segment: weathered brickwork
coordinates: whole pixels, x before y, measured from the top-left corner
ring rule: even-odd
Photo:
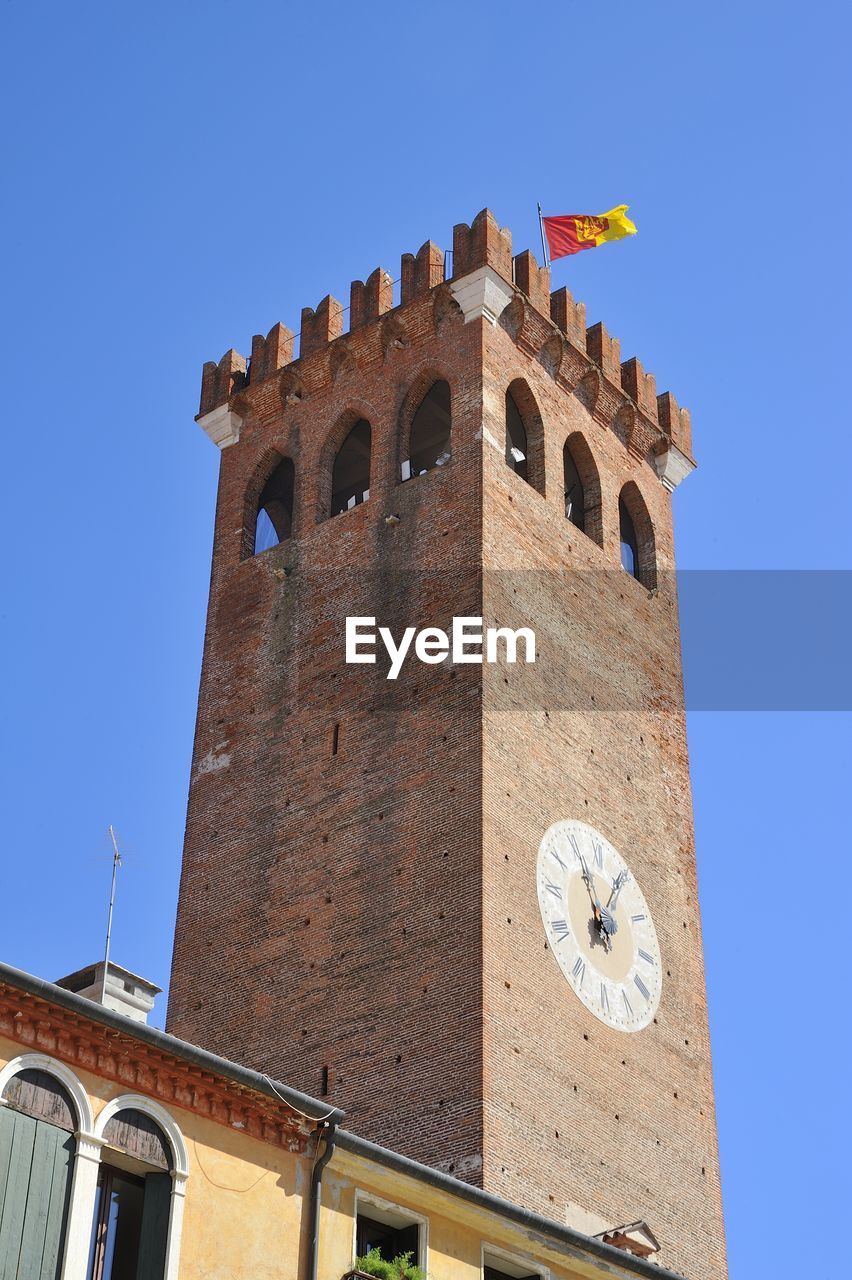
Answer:
[[[539,654],[535,670],[484,668],[483,767],[484,1176],[487,1186],[510,1200],[527,1199],[539,1212],[560,1211],[567,1200],[612,1222],[645,1217],[663,1244],[662,1260],[691,1276],[723,1276],[725,1261],[682,690],[670,498],[646,459],[637,457],[573,395],[566,395],[534,355],[520,358],[516,343],[498,326],[487,334],[484,365],[485,420],[499,421],[505,389],[519,375],[526,379],[542,417],[548,490],[544,498],[511,471],[496,448],[484,452],[483,549],[486,617],[514,627],[529,619],[538,634]],[[635,1036],[606,1028],[576,999],[546,948],[534,886],[537,849],[544,830],[560,818],[580,818],[601,830],[625,854],[652,907],[666,973],[661,1004],[654,1024]],[[603,547],[563,518],[562,445],[579,431],[594,455],[600,477]],[[655,532],[658,585],[654,595],[619,568],[618,494],[632,480],[643,495]]]
[[[512,259],[510,236],[486,213],[454,234],[454,281],[444,283],[441,254],[432,243],[402,260],[402,303],[395,309],[387,272],[353,284],[349,333],[334,298],[303,314],[300,353],[283,325],[253,343],[250,375],[236,351],[204,369],[202,416],[228,406],[239,421],[239,439],[222,450],[211,586],[169,1007],[169,1030],[317,1094],[325,1081],[355,1131],[561,1220],[579,1208],[613,1224],[645,1217],[663,1243],[662,1261],[700,1280],[725,1271],[674,583],[670,495],[657,474],[667,449],[690,459],[689,417],[633,360],[621,365],[618,344],[600,325],[586,331],[584,309],[525,253]],[[580,817],[601,829],[628,858],[653,909],[667,973],[656,1023],[635,1036],[609,1030],[585,1011],[546,950],[535,893],[534,862],[544,829],[561,817]],[[534,628],[540,645],[536,667],[426,666],[410,660],[395,683],[385,680],[386,667],[344,664],[344,618],[372,614],[398,634],[405,625],[445,627],[461,613]],[[401,484],[410,421],[424,392],[441,377],[452,394],[452,459],[446,466]],[[257,557],[248,556],[258,495],[279,454],[296,462],[293,537]],[[369,501],[328,520],[333,459],[350,426],[363,416],[373,429]],[[486,316],[465,321],[452,286],[485,265],[513,289],[496,325]],[[644,586],[619,569],[618,496],[625,485],[643,552],[656,560]],[[505,394],[510,385],[524,420],[538,492],[504,462]],[[562,448],[568,436],[586,488],[588,537],[563,516]]]

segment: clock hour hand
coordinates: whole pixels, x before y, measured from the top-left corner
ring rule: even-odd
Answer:
[[[629,878],[629,872],[624,868],[618,875],[613,883],[612,891],[605,908],[614,916],[618,897],[622,888]]]
[[[624,868],[618,875],[613,883],[612,890],[606,906],[601,908],[601,917],[600,928],[605,933],[607,943],[611,945],[611,940],[618,928],[618,923],[615,914],[618,897],[622,888],[629,878],[629,872]]]

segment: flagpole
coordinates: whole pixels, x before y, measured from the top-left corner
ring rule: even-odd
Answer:
[[[537,206],[543,256],[543,264],[546,268],[550,266],[546,245],[541,204],[539,202]]]

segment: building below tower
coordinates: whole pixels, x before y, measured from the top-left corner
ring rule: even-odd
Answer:
[[[135,1017],[0,964],[0,1275],[70,1280],[195,1280],[348,1280],[349,1276],[388,1276],[388,1264],[402,1255],[398,1280],[508,1280],[519,1276],[545,1280],[675,1280],[674,1274],[648,1260],[656,1243],[647,1223],[614,1224],[607,1238],[587,1237],[360,1138],[344,1128],[341,1110],[147,1026]]]

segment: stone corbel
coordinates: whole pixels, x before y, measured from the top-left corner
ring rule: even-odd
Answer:
[[[204,432],[221,450],[238,442],[243,419],[226,403],[203,415],[196,419]]]
[[[453,296],[463,312],[465,324],[481,317],[493,325],[514,296],[514,289],[490,267],[484,266],[458,280],[451,280],[449,286]]]
[[[657,455],[654,460],[655,467],[659,478],[665,489],[671,492],[695,469],[695,464],[681,451],[670,442],[666,451]]]

